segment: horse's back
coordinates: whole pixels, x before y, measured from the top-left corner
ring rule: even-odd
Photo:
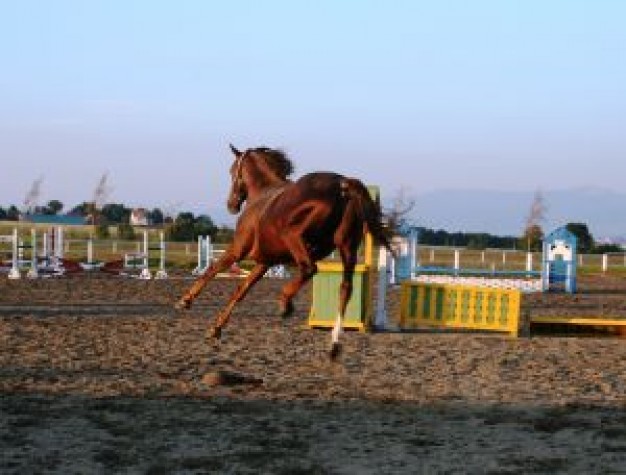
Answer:
[[[293,183],[293,186],[303,193],[317,194],[322,193],[326,194],[333,191],[340,192],[341,182],[344,177],[339,174],[331,172],[313,172],[300,177],[297,181]]]

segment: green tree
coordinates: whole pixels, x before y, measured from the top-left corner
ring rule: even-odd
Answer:
[[[208,215],[199,215],[195,220],[194,232],[196,240],[198,236],[204,236],[209,235],[213,240],[217,232],[217,227],[212,220]]]
[[[103,206],[101,211],[101,215],[106,218],[108,222],[117,224],[124,223],[129,223],[131,209],[127,207],[120,203],[110,203]]]
[[[87,202],[83,202],[80,204],[75,206],[71,209],[69,214],[73,215],[86,216],[89,214],[92,208],[92,203]]]
[[[588,253],[592,252],[595,246],[594,239],[589,230],[587,224],[583,223],[568,223],[565,228],[577,237],[577,246],[578,252],[583,253]]]
[[[620,245],[614,244],[603,244],[596,246],[594,250],[594,253],[602,254],[607,253],[617,253],[624,252],[624,249],[619,246]]]
[[[11,205],[6,211],[6,218],[7,220],[18,221],[20,216],[20,214],[19,210],[15,205]]]
[[[159,226],[163,224],[164,224],[164,214],[161,209],[157,208],[154,208],[153,210],[148,213],[148,218],[150,222],[154,225]]]
[[[194,229],[195,219],[193,213],[189,212],[180,212],[172,224],[167,229],[168,240],[177,241],[191,241],[198,237],[194,234]]]
[[[61,201],[57,200],[50,200],[47,205],[48,214],[55,215],[59,214],[62,210],[64,206],[64,205]]]
[[[124,240],[134,240],[136,236],[134,228],[128,223],[120,223],[117,227],[117,234],[119,239]]]
[[[519,248],[524,249],[528,251],[541,251],[544,234],[543,230],[539,224],[531,224],[525,228],[523,236],[519,239]]]
[[[101,223],[96,226],[96,228],[95,235],[97,239],[109,239],[110,237],[110,232],[109,225],[105,223]]]
[[[176,241],[194,241],[201,235],[209,235],[213,240],[217,233],[218,229],[209,216],[203,215],[196,217],[190,212],[180,212],[172,224],[168,224],[166,231],[169,240]]]

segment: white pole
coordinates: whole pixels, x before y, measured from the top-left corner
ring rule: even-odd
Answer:
[[[148,238],[148,234],[147,230],[144,230],[143,245],[143,268],[140,274],[139,278],[142,279],[147,280],[151,279],[151,273],[149,269],[149,257]]]
[[[32,228],[31,233],[31,264],[30,268],[27,273],[27,278],[34,279],[38,277],[37,265],[36,240],[36,230]]]
[[[160,257],[159,270],[155,274],[155,279],[166,279],[168,276],[165,270],[165,247],[164,234],[161,230],[160,235]]]
[[[416,231],[412,231],[410,235],[409,248],[410,262],[410,266],[409,273],[410,279],[414,279],[416,275],[415,269],[419,264],[417,261],[417,236]]]
[[[46,264],[48,261],[49,244],[48,241],[49,237],[47,232],[44,232],[42,237],[43,241],[42,246],[42,256],[44,257]]]
[[[532,272],[533,264],[533,256],[532,252],[528,252],[526,258],[526,270],[530,272],[531,270]]]
[[[92,238],[89,238],[87,244],[87,264],[91,265],[94,261],[93,260],[93,242]]]
[[[503,269],[505,268],[506,264],[506,251],[503,251],[502,256],[502,261]]]
[[[608,268],[608,254],[604,253],[602,257],[602,270],[603,272],[607,272]]]
[[[484,266],[485,262],[485,251],[482,251],[481,254],[481,262]]]
[[[199,272],[202,268],[202,260],[203,244],[203,240],[202,236],[198,236],[197,260],[197,268]]]
[[[460,268],[460,251],[457,249],[455,249],[454,252],[454,268],[457,272]]]
[[[430,262],[433,263],[435,259],[435,252],[434,248],[431,248],[430,253]]]
[[[20,279],[21,277],[18,264],[18,232],[16,227],[13,231],[12,248],[12,267],[8,274],[8,278],[13,280]]]
[[[54,230],[55,234],[54,245],[54,256],[60,259],[64,257],[64,233],[63,228],[59,226]]]
[[[377,330],[384,330],[387,324],[386,305],[386,291],[388,275],[388,266],[387,268],[388,261],[394,261],[390,259],[386,249],[381,246],[379,250],[378,269],[378,279],[377,300],[377,304],[374,325]]]

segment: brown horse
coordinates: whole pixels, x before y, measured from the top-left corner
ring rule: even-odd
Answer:
[[[335,358],[340,352],[339,338],[344,314],[352,292],[352,281],[359,246],[366,231],[370,232],[374,239],[390,249],[389,242],[382,230],[380,209],[371,198],[366,188],[359,180],[328,172],[310,173],[293,182],[288,178],[293,172],[293,164],[282,151],[261,147],[241,152],[231,145],[235,159],[230,170],[232,184],[227,203],[228,211],[237,215],[245,204],[237,223],[233,242],[219,260],[210,266],[194,283],[189,290],[176,304],[178,309],[188,308],[210,279],[243,258],[254,260],[256,265],[237,289],[224,309],[219,315],[210,335],[218,339],[235,306],[270,267],[279,264],[294,264],[299,271],[296,277],[284,286],[279,300],[283,317],[290,315],[294,310],[292,299],[304,284],[312,278],[317,271],[316,262],[326,257],[336,248],[339,252],[344,268],[340,291],[340,302],[337,319],[332,334],[331,358]]]

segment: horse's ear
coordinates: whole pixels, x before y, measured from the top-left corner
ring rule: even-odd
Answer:
[[[236,157],[239,157],[241,154],[241,152],[231,144],[229,144],[232,152]]]

